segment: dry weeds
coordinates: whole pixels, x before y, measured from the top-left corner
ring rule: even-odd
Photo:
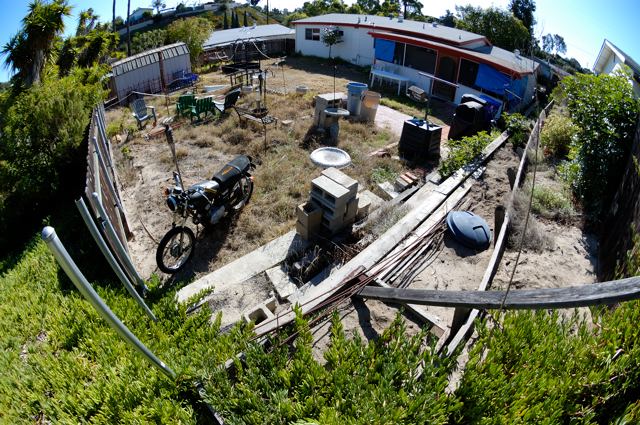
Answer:
[[[534,214],[530,214],[528,220],[525,238],[522,237],[524,230],[527,211],[529,206],[530,190],[519,189],[515,192],[513,206],[509,212],[510,216],[510,221],[508,243],[509,249],[517,249],[522,241],[523,248],[533,251],[538,252],[553,248],[554,242],[551,235],[543,231],[537,219]]]

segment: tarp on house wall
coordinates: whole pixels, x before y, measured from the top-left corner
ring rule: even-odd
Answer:
[[[375,39],[375,59],[384,61],[392,63],[394,58],[395,44],[396,42],[382,39]]]
[[[505,74],[486,64],[479,64],[475,85],[481,88],[500,95],[505,95],[505,89],[509,90],[506,94],[508,99],[512,101],[513,100],[520,101],[524,94],[526,87],[526,79],[513,80]],[[516,98],[512,93],[513,93],[521,99]]]

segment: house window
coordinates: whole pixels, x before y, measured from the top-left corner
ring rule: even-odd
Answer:
[[[305,39],[308,40],[312,40],[319,41],[320,39],[320,29],[318,28],[306,28],[305,31]]]
[[[460,64],[460,70],[458,79],[458,83],[472,88],[475,87],[475,84],[479,66],[479,64],[465,59],[461,59]]]
[[[406,52],[404,66],[409,67],[431,74],[435,74],[436,61],[437,55],[436,51],[429,49],[406,44]]]

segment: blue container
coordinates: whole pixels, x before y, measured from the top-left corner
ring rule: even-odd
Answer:
[[[347,103],[347,108],[351,116],[359,116],[361,111],[362,101],[362,96],[364,92],[368,89],[368,85],[364,83],[351,82],[346,85],[348,94]]]

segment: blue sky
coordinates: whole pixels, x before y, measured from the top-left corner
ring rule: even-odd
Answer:
[[[536,36],[549,33],[557,33],[564,37],[568,48],[567,57],[576,57],[584,67],[592,68],[604,38],[608,39],[631,57],[640,63],[640,43],[637,42],[638,36],[635,30],[640,16],[640,0],[536,0],[537,9],[535,13],[537,21]],[[12,35],[16,33],[28,9],[28,1],[20,0],[0,0],[2,14],[0,14],[0,43],[3,47]],[[425,14],[436,16],[443,15],[447,8],[454,12],[456,4],[471,4],[484,7],[493,6],[506,7],[510,0],[474,0],[470,1],[442,0],[423,0]],[[74,15],[66,21],[67,32],[72,32],[77,24],[77,15],[80,10],[92,7],[103,21],[111,21],[112,2],[103,0],[70,0]],[[305,0],[270,0],[270,7],[294,9],[302,5]],[[127,1],[121,0],[116,2],[116,15],[126,16]],[[151,0],[131,0],[131,10],[140,7],[149,7]],[[6,81],[9,77],[7,69],[0,66],[0,81]],[[167,7],[175,6],[179,1],[166,0]],[[185,0],[188,6],[199,1]],[[355,0],[345,0],[349,4]]]

